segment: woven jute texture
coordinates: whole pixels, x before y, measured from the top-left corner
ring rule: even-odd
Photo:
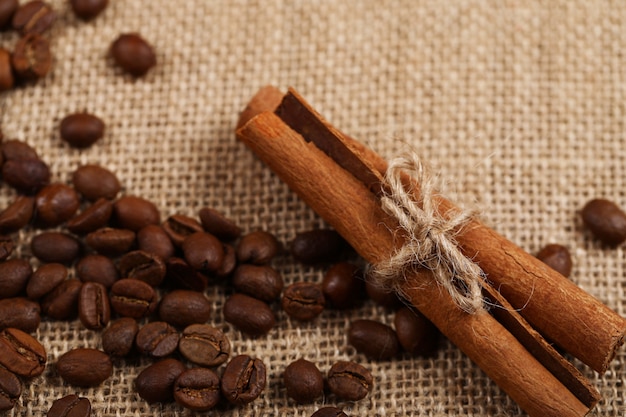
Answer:
[[[2,94],[2,128],[6,137],[28,141],[50,165],[54,181],[67,182],[78,165],[96,162],[116,172],[124,185],[123,193],[142,196],[156,203],[164,217],[177,213],[195,216],[199,207],[214,207],[236,221],[246,231],[266,229],[286,244],[298,232],[326,225],[234,137],[237,115],[262,85],[293,86],[336,127],[363,141],[387,158],[413,148],[445,178],[448,195],[460,205],[479,207],[485,222],[532,254],[550,242],[569,246],[575,262],[571,280],[621,314],[626,314],[626,246],[610,249],[596,242],[582,226],[579,211],[589,198],[605,197],[626,208],[626,3],[615,1],[373,1],[112,0],[103,14],[88,24],[75,18],[65,0],[52,0],[60,18],[49,35],[55,56],[53,71],[39,83]],[[209,322],[226,330],[236,354],[246,353],[261,358],[268,367],[268,385],[262,396],[248,406],[211,411],[208,415],[255,415],[308,416],[324,404],[341,406],[349,415],[484,416],[525,416],[518,406],[453,345],[444,340],[434,358],[399,357],[388,361],[370,361],[348,345],[345,332],[351,320],[368,317],[392,325],[394,313],[369,302],[350,312],[326,311],[310,324],[292,321],[276,306],[277,325],[267,336],[251,339],[224,322],[221,311],[227,291],[216,285],[206,292],[214,308]],[[42,376],[24,382],[24,392],[11,415],[44,415],[54,399],[73,392],[88,397],[97,416],[180,416],[193,414],[175,404],[149,405],[134,392],[133,384],[138,373],[152,362],[148,359],[116,360],[113,375],[99,387],[85,389],[66,385],[54,371],[58,356],[74,347],[101,347],[101,334],[84,329],[79,321],[60,322],[44,318],[36,336],[47,348],[49,365]],[[369,368],[375,377],[374,390],[364,399],[355,403],[342,401],[330,394],[310,405],[299,406],[287,397],[281,374],[290,362],[302,357],[315,362],[324,374],[336,360],[354,360]],[[145,78],[133,79],[116,68],[107,54],[111,42],[122,32],[138,32],[156,48],[158,64]],[[626,411],[626,354],[622,349],[606,374],[600,376],[575,362],[604,396],[592,416],[623,416]],[[87,150],[72,149],[59,139],[58,124],[66,114],[84,110],[97,114],[108,124],[105,138]],[[325,269],[320,267],[304,267],[285,255],[273,262],[287,283],[303,280],[321,282]],[[37,231],[27,230],[15,236],[22,242],[17,256],[29,256],[29,240]],[[15,194],[5,185],[0,190],[0,207],[5,207]],[[2,32],[0,44],[11,49],[17,36]]]

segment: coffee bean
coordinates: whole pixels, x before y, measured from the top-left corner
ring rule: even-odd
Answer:
[[[56,368],[58,374],[67,384],[83,387],[91,387],[99,385],[111,376],[113,368],[110,357],[105,353],[99,350],[91,348],[75,348],[61,355],[57,361]]]
[[[80,205],[79,196],[73,188],[63,184],[55,183],[43,187],[37,194],[35,198],[36,216],[36,220],[37,224],[43,227],[54,227],[72,218],[77,211]]]
[[[374,301],[378,304],[389,309],[395,310],[400,307],[402,303],[400,299],[394,291],[384,288],[380,285],[375,282],[368,276],[366,276],[365,283],[365,287],[368,297]]]
[[[82,287],[82,283],[76,279],[70,279],[62,282],[51,292],[44,296],[41,302],[42,313],[56,320],[67,320],[75,318],[78,314],[78,300],[80,291]]]
[[[91,146],[97,141],[103,137],[105,129],[105,125],[103,121],[95,115],[87,113],[74,113],[63,118],[59,127],[61,139],[66,142],[71,146],[77,148],[87,148]]]
[[[70,4],[74,13],[80,18],[84,20],[90,20],[96,17],[106,8],[108,4],[108,0],[70,0]]]
[[[282,309],[292,318],[302,321],[308,321],[312,320],[321,314],[324,309],[325,303],[325,299],[321,287],[317,284],[306,282],[298,282],[290,285],[284,291],[281,301]]]
[[[365,283],[362,272],[356,265],[346,262],[342,262],[334,265],[329,268],[324,276],[322,283],[322,288],[327,304],[336,309],[344,309],[353,308],[363,301],[365,293]]]
[[[267,333],[275,326],[275,317],[271,309],[265,302],[243,294],[236,293],[229,297],[225,302],[223,308],[223,314],[225,321],[229,322],[241,331],[252,336],[259,336]]]
[[[87,417],[91,416],[91,403],[87,398],[78,396],[74,394],[70,394],[54,401],[47,414],[47,417]]]
[[[370,358],[380,360],[387,360],[399,354],[399,342],[395,331],[390,327],[382,323],[372,320],[362,319],[351,322],[348,332],[348,343],[354,347],[358,352],[363,353]]]
[[[34,338],[28,334],[18,329],[8,328],[0,331],[0,365],[17,375],[30,378],[42,374],[45,368],[47,358],[45,348]]]
[[[557,244],[549,244],[543,248],[537,253],[536,257],[544,263],[564,276],[569,278],[572,268],[572,261],[570,253],[567,247]]]
[[[109,300],[107,292],[107,288],[103,285],[95,282],[87,282],[82,285],[78,300],[78,308],[80,321],[87,329],[94,330],[99,330],[106,327],[110,319],[111,313]]]
[[[119,224],[122,228],[131,230],[135,232],[150,224],[160,224],[160,215],[158,209],[152,202],[137,196],[123,196],[114,203],[114,215]]]
[[[81,252],[81,246],[79,241],[71,235],[59,232],[43,232],[38,235],[34,236],[31,241],[31,251],[40,261],[48,263],[54,263],[71,264],[74,260],[78,258]]]
[[[431,354],[435,349],[437,345],[439,337],[439,332],[433,324],[420,313],[407,307],[403,307],[395,312],[394,324],[399,342],[406,352],[414,356]]]
[[[324,394],[324,379],[322,374],[314,363],[301,358],[293,362],[286,367],[283,376],[285,386],[287,391],[287,395],[297,402],[301,404],[311,403]]]
[[[15,232],[26,226],[31,220],[33,216],[35,204],[35,201],[33,197],[18,195],[15,199],[7,208],[0,213],[0,233],[4,233],[6,234]]]
[[[218,329],[207,324],[192,324],[184,329],[180,339],[178,348],[181,354],[187,359],[192,362],[202,366],[211,367],[219,366],[227,360],[230,354],[231,348],[229,339],[223,332]]]
[[[48,264],[41,264],[32,274],[26,286],[26,293],[29,299],[33,300],[37,300],[51,292],[67,278],[68,274],[68,269],[64,265],[57,263],[52,263]]]
[[[224,259],[221,265],[215,272],[215,277],[220,278],[225,278],[230,276],[234,271],[237,266],[237,262],[236,251],[232,245],[228,244],[223,244],[224,255]]]
[[[138,34],[135,33],[121,34],[113,43],[111,47],[111,54],[116,64],[128,73],[136,77],[144,76],[150,69],[156,65],[156,55],[151,45]]]
[[[185,259],[190,266],[195,269],[204,272],[211,272],[216,270],[220,267],[224,260],[224,251],[222,243],[214,236],[205,232],[198,232],[189,236],[183,241],[182,248]]]
[[[159,402],[164,403],[173,401],[174,384],[179,375],[186,369],[183,363],[175,359],[168,358],[154,363],[142,370],[135,380],[135,389],[141,398],[151,404]]]
[[[162,259],[166,261],[174,255],[175,249],[170,239],[161,226],[157,225],[148,225],[137,232],[137,245],[139,249],[158,256]]]
[[[11,64],[11,56],[10,52],[3,48],[0,48],[0,92],[7,91],[14,87],[15,81]],[[3,11],[0,8],[0,13]],[[2,3],[0,0],[0,7]],[[2,18],[0,15],[0,19]]]
[[[232,284],[236,290],[243,293],[259,299],[266,302],[271,302],[275,300],[279,297],[284,285],[282,277],[276,270],[269,266],[265,265],[260,266],[244,264],[237,267],[233,276]]]
[[[166,261],[167,270],[167,275],[168,280],[178,286],[186,288],[195,291],[202,292],[207,288],[208,282],[207,276],[197,271],[188,264],[184,259],[173,257]]]
[[[26,287],[28,281],[32,274],[32,268],[29,263],[29,262],[23,259],[11,259],[0,263],[0,298],[10,298],[19,295]]]
[[[75,266],[76,275],[82,282],[96,282],[108,288],[110,288],[120,277],[117,269],[113,261],[105,256],[94,254],[90,254],[80,259]]]
[[[6,160],[2,167],[2,178],[8,185],[14,188],[18,191],[25,194],[31,195],[35,193],[40,189],[49,183],[50,177],[50,172],[46,163],[39,159],[35,158],[29,159],[14,159]]]
[[[224,241],[231,241],[237,238],[241,235],[241,230],[235,223],[235,222],[227,218],[219,212],[210,208],[202,208],[199,212],[199,216],[202,226],[206,232],[210,233],[215,236]]]
[[[163,321],[157,321],[148,323],[139,329],[135,340],[138,351],[143,354],[156,358],[161,358],[170,355],[177,349],[180,335],[174,327]]]
[[[26,81],[34,81],[47,75],[52,66],[52,55],[48,40],[37,34],[28,34],[19,40],[16,44],[11,58],[11,62],[14,72],[19,79]]]
[[[195,233],[203,231],[202,225],[195,219],[184,215],[171,215],[162,225],[163,229],[168,235],[173,243],[177,246],[181,246],[185,238]]]
[[[199,292],[180,289],[169,292],[162,297],[159,307],[159,317],[164,321],[178,327],[185,327],[192,324],[199,323],[205,323],[210,318],[211,310],[211,304],[205,295]]]
[[[9,328],[16,328],[25,332],[30,333],[36,331],[40,323],[40,307],[38,303],[22,297],[0,299],[0,329]]]
[[[72,183],[75,189],[86,199],[90,201],[95,201],[102,198],[110,200],[115,198],[121,189],[121,185],[116,175],[104,167],[97,165],[83,165],[76,169],[72,175]]]
[[[85,239],[85,243],[91,248],[100,254],[113,257],[122,255],[131,250],[135,242],[135,234],[132,230],[104,227],[88,234]]]
[[[0,143],[0,151],[5,161],[13,160],[30,159],[38,159],[39,157],[36,150],[31,146],[27,143],[19,140],[8,140]]]
[[[369,370],[354,362],[348,361],[338,361],[329,370],[327,379],[330,390],[339,398],[350,401],[357,401],[364,398],[372,388],[373,382],[373,378]]]
[[[129,355],[134,345],[136,336],[138,332],[139,328],[136,320],[129,317],[124,317],[110,323],[110,324],[102,333],[102,344],[104,352],[112,356],[121,357]]]
[[[166,274],[166,266],[164,261],[159,257],[150,253],[139,250],[126,253],[120,260],[118,266],[121,275],[127,278],[132,278],[141,280],[153,286],[158,286],[163,280]]]
[[[10,22],[15,12],[18,8],[19,4],[18,0],[0,0],[0,30],[5,28]]]
[[[316,412],[311,415],[311,417],[348,417],[348,415],[344,413],[341,409],[334,407],[325,407],[318,409]]]
[[[21,382],[15,374],[3,368],[0,368],[0,412],[11,410],[17,402],[21,394],[22,390]]]
[[[0,235],[0,261],[3,261],[7,259],[13,252],[15,248],[15,245],[12,239],[8,236]]]
[[[265,231],[256,231],[247,234],[242,237],[237,246],[237,257],[240,263],[250,263],[258,265],[265,264],[277,255],[281,248],[281,246],[275,236]]]
[[[115,282],[111,288],[110,297],[110,302],[112,307],[115,312],[122,316],[136,318],[142,318],[152,313],[155,309],[157,305],[157,295],[154,289],[148,284],[142,281],[134,279],[122,279]]]
[[[615,203],[606,199],[595,199],[588,202],[582,210],[582,218],[585,225],[593,234],[598,239],[609,246],[617,246],[626,240],[626,213]]]
[[[79,214],[74,217],[67,222],[66,227],[70,232],[81,235],[90,233],[106,226],[113,212],[113,205],[111,201],[101,198],[88,207]]]
[[[177,403],[186,408],[195,411],[203,411],[210,410],[218,404],[220,397],[220,378],[214,371],[204,368],[188,369],[181,373],[176,380],[174,386],[174,398]]]
[[[305,264],[313,264],[336,261],[346,252],[348,245],[346,241],[334,230],[317,229],[298,233],[291,242],[290,247],[290,252],[295,259]]]
[[[33,0],[22,5],[16,10],[12,18],[12,25],[15,30],[19,31],[22,35],[31,34],[41,34],[48,30],[54,23],[56,21],[57,15],[50,5],[42,1],[37,0]]]
[[[231,403],[238,405],[242,405],[247,404],[255,400],[262,392],[266,384],[266,369],[264,363],[258,358],[252,358],[247,355],[240,355],[233,358],[226,366],[222,375],[221,384],[221,391],[224,397]]]

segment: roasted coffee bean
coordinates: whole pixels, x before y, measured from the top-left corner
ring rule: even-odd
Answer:
[[[150,404],[159,402],[164,403],[173,401],[174,384],[179,375],[186,369],[185,365],[176,359],[168,358],[154,363],[142,370],[135,380],[135,389],[139,396]]]
[[[62,119],[59,129],[61,139],[66,142],[71,146],[77,148],[87,148],[103,137],[105,129],[105,125],[103,121],[95,115],[87,113],[77,113],[69,115]]]
[[[91,348],[76,348],[67,352],[60,356],[56,364],[56,369],[59,376],[68,384],[83,387],[91,387],[99,385],[111,376],[113,368],[110,357],[105,353],[99,350]]]
[[[51,292],[44,296],[41,302],[42,313],[56,320],[67,320],[75,318],[78,314],[78,300],[80,291],[82,287],[82,283],[76,279],[70,279],[62,282]]]
[[[222,243],[214,236],[205,232],[198,232],[189,236],[183,241],[182,248],[185,259],[190,266],[198,271],[209,272],[216,271],[222,264],[224,260],[224,251]]]
[[[304,321],[308,321],[312,320],[321,314],[324,309],[325,303],[325,298],[320,285],[314,283],[304,282],[299,282],[289,285],[284,292],[281,301],[282,308],[289,316],[297,320]]]
[[[183,287],[192,290],[202,292],[208,287],[208,280],[207,276],[197,271],[188,264],[184,259],[172,257],[166,261],[167,272],[166,276],[169,281],[180,287]]]
[[[170,239],[161,226],[157,225],[148,225],[137,232],[137,245],[139,249],[158,256],[162,259],[166,261],[174,255],[175,249]]]
[[[74,260],[78,258],[81,252],[81,244],[74,236],[60,232],[43,232],[38,235],[34,236],[31,241],[31,251],[40,261],[48,263],[54,263],[71,264]]]
[[[225,302],[223,308],[223,314],[225,321],[229,322],[241,331],[252,336],[259,336],[267,333],[275,326],[275,317],[271,309],[265,302],[243,294],[236,293],[230,296]]]
[[[549,244],[543,248],[537,253],[536,257],[544,263],[564,276],[569,278],[572,268],[572,259],[569,250],[565,246],[557,244]]]
[[[262,392],[266,384],[266,369],[264,363],[258,358],[252,358],[247,355],[240,355],[233,358],[226,366],[222,375],[221,384],[221,391],[224,397],[231,403],[238,405],[242,405],[247,404],[255,400]]]
[[[47,414],[47,417],[91,417],[91,403],[87,398],[78,396],[74,394],[71,394],[54,401]]]
[[[109,289],[120,277],[118,271],[114,263],[111,259],[101,255],[91,254],[80,259],[75,266],[76,275],[82,282],[97,282]]]
[[[49,183],[50,177],[50,173],[48,165],[40,159],[34,158],[29,159],[14,159],[6,160],[2,167],[2,177],[5,182],[19,192],[30,195],[35,193],[40,189]]]
[[[125,196],[118,199],[114,204],[114,217],[122,228],[131,230],[135,232],[150,224],[160,224],[160,215],[158,209],[152,202],[137,196]]]
[[[227,360],[230,354],[231,348],[229,339],[223,332],[218,329],[207,324],[192,324],[184,329],[180,339],[178,348],[181,354],[190,361],[199,365],[209,367],[219,366]]]
[[[126,278],[132,278],[144,281],[153,286],[157,286],[161,284],[166,274],[166,266],[164,261],[159,256],[140,250],[126,253],[120,260],[118,266],[120,274]]]
[[[81,322],[87,329],[94,330],[99,330],[106,327],[110,319],[111,313],[109,300],[107,292],[107,288],[103,285],[95,282],[87,282],[82,285],[79,295],[78,304],[79,317]]]
[[[395,310],[400,307],[402,303],[400,299],[394,291],[384,288],[380,285],[373,281],[371,277],[367,276],[365,280],[365,287],[368,297],[374,301],[378,304],[389,309]]]
[[[626,240],[626,213],[615,203],[606,199],[595,199],[588,202],[582,210],[582,218],[585,225],[593,234],[598,239],[609,246],[617,246]]]
[[[47,358],[45,348],[34,338],[27,333],[15,328],[8,328],[0,331],[0,364],[9,371],[20,376],[31,378],[42,374],[45,368]]]
[[[4,233],[6,234],[15,232],[26,226],[31,220],[33,216],[35,204],[35,201],[33,197],[19,195],[7,208],[0,213],[0,233]]]
[[[11,64],[11,56],[10,52],[3,48],[0,48],[0,92],[7,91],[14,87],[15,81]],[[0,8],[0,13],[3,11]],[[0,0],[0,7],[2,3]]]
[[[300,404],[311,403],[324,394],[324,379],[322,374],[314,363],[301,358],[293,362],[286,367],[283,376],[285,386],[287,391],[287,395]]]
[[[110,324],[102,333],[102,344],[104,352],[112,356],[121,357],[127,356],[132,351],[139,328],[136,320],[129,317],[124,317],[110,323]]]
[[[201,323],[205,323],[210,318],[211,310],[211,304],[205,295],[199,292],[180,289],[169,292],[162,297],[159,307],[159,316],[162,320],[179,327],[185,327],[192,324]]]
[[[7,259],[13,252],[15,248],[15,245],[12,239],[8,236],[0,235],[0,261],[3,261]]]
[[[277,255],[281,248],[281,246],[275,236],[265,231],[257,231],[246,234],[242,237],[237,246],[237,257],[240,263],[249,263],[259,265],[265,264],[269,262]]]
[[[32,274],[32,268],[29,263],[29,262],[23,259],[11,259],[0,263],[0,298],[8,298],[17,296],[25,289],[28,281]]]
[[[16,10],[12,18],[12,25],[15,30],[19,31],[22,35],[33,34],[41,34],[48,30],[54,23],[56,21],[57,15],[50,5],[42,1],[37,0],[33,0],[22,5]]]
[[[91,248],[100,254],[113,257],[122,255],[131,250],[135,242],[135,234],[132,230],[104,227],[88,234],[85,239],[85,243]]]
[[[326,262],[333,262],[337,260],[346,252],[348,245],[346,241],[334,230],[322,229],[317,229],[298,233],[291,242],[290,247],[290,252],[295,259],[305,264],[316,264]]]
[[[70,0],[70,4],[74,13],[80,18],[84,20],[90,20],[96,17],[106,8],[108,4],[108,0]]]
[[[41,36],[36,34],[28,34],[19,40],[16,44],[11,58],[11,62],[14,72],[19,79],[26,81],[34,81],[47,75],[52,66],[52,55],[48,40]],[[35,167],[29,168],[34,171]]]
[[[431,354],[435,349],[437,345],[439,337],[439,332],[433,324],[420,313],[407,307],[403,307],[396,311],[394,319],[394,324],[399,342],[406,352],[414,356]]]
[[[110,302],[113,309],[116,313],[122,316],[136,318],[142,318],[152,313],[155,309],[157,305],[157,295],[154,289],[148,284],[142,281],[134,279],[122,279],[115,282],[111,288],[110,297]]]
[[[266,302],[271,302],[275,300],[279,297],[284,285],[281,275],[274,269],[267,265],[258,266],[254,265],[245,264],[237,267],[234,273],[232,283],[236,290],[243,293]]]
[[[355,307],[362,302],[365,295],[365,283],[362,272],[356,265],[346,262],[342,262],[334,265],[329,268],[324,276],[322,283],[322,288],[327,304],[333,308],[340,309],[346,309]]]
[[[30,159],[38,159],[39,157],[36,150],[31,146],[27,143],[19,140],[8,140],[0,143],[0,151],[5,161],[13,160]]]
[[[139,329],[135,341],[138,351],[143,354],[156,358],[161,358],[170,355],[177,349],[180,336],[178,332],[174,327],[167,323],[162,321],[158,321],[148,323]]]
[[[199,216],[202,226],[206,232],[210,233],[215,236],[224,241],[231,241],[237,238],[241,235],[241,230],[235,223],[235,222],[227,218],[219,212],[210,208],[202,208],[199,212]]]
[[[311,417],[348,417],[348,415],[344,413],[341,409],[334,407],[325,407],[318,409],[316,412],[311,415]]]
[[[399,342],[395,331],[390,327],[380,322],[372,320],[362,319],[351,322],[348,332],[348,343],[354,347],[358,352],[363,353],[370,358],[380,360],[387,360],[399,354]]]
[[[121,188],[121,185],[116,175],[108,169],[98,165],[83,165],[76,169],[72,175],[72,183],[75,189],[86,199],[90,201],[95,201],[103,198],[110,200],[116,197]]]
[[[40,323],[40,307],[38,303],[22,297],[0,299],[0,329],[9,328],[16,328],[25,332],[30,333],[34,332],[38,327]]]
[[[186,370],[179,375],[174,384],[174,398],[177,403],[184,407],[194,411],[203,411],[210,410],[218,404],[220,397],[220,378],[214,371],[204,368],[194,368]]]
[[[33,300],[37,300],[51,292],[67,278],[68,274],[68,269],[64,265],[57,263],[41,264],[32,274],[26,286],[26,293],[29,299]]]
[[[348,361],[338,361],[329,370],[327,379],[330,390],[338,397],[345,400],[353,401],[357,401],[364,398],[372,388],[373,382],[373,378],[369,370],[354,362]]]
[[[112,214],[113,209],[113,205],[111,201],[101,198],[88,207],[79,214],[74,217],[67,222],[66,227],[70,232],[81,235],[90,233],[106,226]]]
[[[237,266],[237,260],[235,248],[229,244],[223,244],[224,255],[224,259],[221,265],[215,272],[215,276],[218,278],[225,278],[230,276],[234,271]]]
[[[15,12],[18,8],[19,4],[18,0],[0,0],[0,30],[5,28],[10,22]]]
[[[140,77],[146,74],[150,69],[156,65],[156,55],[151,45],[138,34],[135,33],[121,34],[113,43],[111,47],[111,54],[116,64],[128,73],[136,77]]]
[[[45,227],[54,227],[72,218],[77,211],[80,205],[80,200],[78,195],[74,189],[64,184],[56,183],[43,187],[37,194],[35,198],[36,216],[36,221],[38,225]]]
[[[162,225],[164,230],[176,246],[181,246],[185,238],[195,233],[203,231],[202,225],[195,219],[184,215],[171,215]]]
[[[22,390],[21,382],[17,376],[11,372],[3,368],[0,368],[0,412],[11,410],[15,405],[21,394]]]

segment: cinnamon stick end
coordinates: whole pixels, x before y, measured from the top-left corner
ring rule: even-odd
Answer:
[[[251,119],[258,114],[265,111],[273,112],[281,102],[284,95],[279,89],[271,85],[268,85],[261,88],[253,97],[241,113],[236,126],[236,130],[238,130],[243,126]]]

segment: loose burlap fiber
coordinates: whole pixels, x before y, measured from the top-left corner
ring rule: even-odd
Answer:
[[[246,232],[261,228],[274,232],[284,244],[298,232],[325,224],[236,139],[233,132],[238,114],[261,85],[293,86],[336,126],[364,142],[388,158],[414,148],[441,173],[455,202],[479,206],[487,223],[532,254],[550,242],[569,246],[575,264],[571,279],[619,313],[626,313],[626,246],[610,249],[594,241],[583,228],[578,211],[592,197],[607,197],[626,209],[626,3],[614,1],[299,1],[112,0],[105,13],[89,24],[75,19],[66,1],[52,0],[61,17],[50,34],[55,57],[53,72],[40,82],[2,95],[2,128],[6,137],[28,141],[51,166],[54,181],[69,182],[73,170],[82,163],[97,163],[116,171],[126,192],[154,200],[164,217],[176,213],[193,215],[204,205],[216,208],[238,222]],[[276,307],[278,325],[265,337],[251,339],[225,323],[220,312],[226,295],[222,288],[212,287],[206,292],[213,304],[212,324],[226,329],[236,354],[246,353],[262,358],[268,368],[268,385],[261,397],[246,407],[220,409],[208,415],[309,415],[323,405],[339,405],[350,415],[483,416],[525,416],[518,406],[447,340],[432,359],[402,357],[388,361],[370,361],[347,345],[346,328],[354,318],[373,318],[391,325],[394,314],[369,302],[350,312],[327,311],[310,324],[292,321]],[[36,335],[47,348],[49,364],[44,374],[26,383],[18,406],[7,415],[44,415],[54,399],[73,392],[91,399],[95,416],[192,415],[175,404],[149,405],[134,392],[133,381],[151,360],[116,360],[113,376],[96,388],[83,389],[64,384],[54,371],[57,358],[72,347],[101,347],[101,334],[85,330],[79,321],[61,322],[44,319]],[[315,362],[324,374],[339,359],[356,360],[372,370],[376,386],[366,398],[353,404],[329,395],[306,407],[288,400],[281,376],[286,365],[300,356]],[[108,45],[122,32],[138,32],[155,46],[159,65],[144,78],[135,80],[119,71],[107,56]],[[626,355],[622,349],[606,374],[600,376],[575,362],[604,396],[592,416],[623,416],[626,411]],[[66,114],[83,110],[95,113],[108,123],[105,138],[87,150],[72,149],[59,139],[58,124]],[[274,262],[288,284],[297,280],[322,281],[324,268],[302,267],[285,255]],[[29,256],[28,242],[34,231],[21,232],[20,256]],[[15,193],[2,186],[0,207],[5,207]],[[1,44],[11,48],[17,37],[1,32]]]

